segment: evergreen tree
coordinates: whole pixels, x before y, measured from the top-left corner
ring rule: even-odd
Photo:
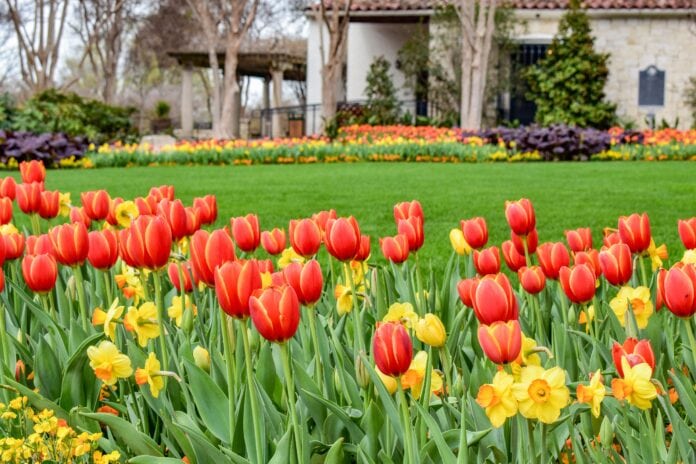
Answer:
[[[607,128],[615,122],[616,105],[605,101],[604,87],[608,76],[607,62],[610,54],[599,54],[594,49],[594,42],[587,14],[579,5],[579,0],[571,0],[569,8],[559,23],[559,30],[547,51],[547,55],[534,66],[530,67],[525,74],[530,89],[528,96],[537,106],[536,120],[543,125],[562,123],[584,127]]]
[[[390,75],[390,64],[383,56],[379,56],[371,63],[369,71],[366,78],[366,87],[365,91],[368,100],[367,105],[367,123],[374,125],[378,125],[395,124],[398,115],[397,108],[396,90]]]

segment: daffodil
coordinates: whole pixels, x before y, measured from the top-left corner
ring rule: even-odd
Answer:
[[[415,330],[416,336],[421,342],[433,347],[438,348],[444,346],[447,338],[445,327],[439,317],[434,314],[427,313],[423,318],[419,319],[415,325]]]
[[[290,264],[294,262],[304,263],[305,259],[304,257],[295,252],[293,248],[290,247],[282,251],[281,255],[277,262],[278,268],[282,270]]]
[[[157,308],[155,304],[151,302],[147,302],[138,307],[130,307],[124,319],[124,324],[127,330],[136,332],[138,343],[141,347],[145,347],[149,339],[157,338],[160,334],[160,331],[157,319]]]
[[[176,327],[181,327],[182,322],[184,313],[182,305],[182,301],[180,296],[174,296],[172,299],[172,304],[167,310],[168,316],[175,320]],[[192,310],[195,317],[197,314],[197,307],[192,302],[188,295],[184,295],[185,306],[187,310]]]
[[[164,386],[164,380],[160,374],[161,367],[160,363],[157,359],[155,354],[150,352],[143,368],[138,368],[135,372],[135,379],[137,384],[142,386],[146,383],[149,384],[151,393],[154,398],[158,397],[160,390],[162,390]]]
[[[425,378],[426,372],[427,358],[428,354],[424,351],[419,351],[411,362],[409,369],[406,373],[402,375],[401,380],[403,388],[411,390],[411,394],[414,399],[419,399]],[[442,391],[443,383],[441,375],[436,371],[431,369],[431,383],[430,388],[432,393],[438,393]]]
[[[450,242],[453,249],[457,254],[461,256],[468,255],[471,253],[472,249],[466,241],[462,230],[458,228],[455,228],[450,230],[449,236]]]
[[[133,300],[134,304],[137,304],[144,296],[144,288],[138,270],[129,266],[122,262],[122,270],[121,274],[116,274],[114,278],[118,287],[126,298]]]
[[[398,387],[397,381],[394,377],[390,376],[383,373],[375,366],[375,370],[377,374],[381,380],[389,394],[393,395],[397,391]]]
[[[124,311],[124,307],[118,305],[118,299],[115,299],[112,303],[109,309],[105,312],[100,308],[95,308],[92,318],[93,325],[104,325],[104,334],[113,341],[115,341],[116,330],[117,324],[116,320],[120,319]]]
[[[132,221],[139,216],[139,212],[137,207],[133,201],[124,201],[118,205],[115,210],[115,218],[119,226],[125,228],[129,227]]]
[[[507,418],[514,416],[518,410],[518,403],[512,391],[514,380],[513,376],[502,370],[496,373],[491,384],[485,384],[480,387],[477,395],[476,402],[485,409],[485,413],[495,428],[502,426]]]
[[[383,322],[397,322],[403,324],[406,328],[410,329],[414,327],[418,321],[418,316],[415,312],[413,306],[407,302],[405,303],[393,303],[389,308],[386,315],[382,319]]]
[[[598,370],[592,374],[589,385],[579,384],[577,387],[577,399],[579,403],[588,403],[591,407],[591,411],[594,417],[599,417],[600,413],[601,404],[606,394],[606,389],[603,383],[602,375],[600,370]]]
[[[590,327],[589,323],[593,321],[595,317],[595,310],[594,305],[589,305],[586,310],[581,310],[578,319],[578,324],[585,324],[586,326],[585,330],[589,333]]]
[[[560,412],[569,402],[569,390],[565,384],[565,371],[559,367],[555,367],[546,370],[539,366],[528,366],[521,369],[520,382],[513,385],[512,390],[519,404],[519,412],[528,419],[537,419],[544,423],[553,423],[559,418]]]
[[[651,238],[650,244],[647,252],[651,260],[652,266],[652,270],[655,271],[660,268],[661,268],[663,264],[663,260],[667,259],[668,257],[667,249],[665,244],[663,244],[658,247],[656,247],[654,240]]]
[[[625,325],[625,319],[626,313],[630,307],[633,312],[638,328],[643,329],[647,327],[649,319],[654,311],[649,288],[642,286],[635,288],[624,286],[619,291],[616,297],[610,301],[610,306],[623,328]]]
[[[623,378],[613,379],[611,384],[614,397],[620,400],[626,400],[630,404],[644,410],[651,408],[652,402],[657,396],[657,391],[656,386],[651,382],[652,368],[646,363],[641,363],[631,367],[626,358],[622,357],[621,362],[624,375]]]
[[[117,451],[113,451],[109,453],[105,454],[98,450],[94,452],[92,457],[94,464],[110,464],[114,463],[119,462],[120,458],[120,453]]]
[[[337,284],[334,293],[336,299],[337,305],[337,311],[340,317],[351,312],[353,308],[353,299],[352,292],[350,287],[339,284]]]
[[[94,370],[96,377],[103,381],[107,385],[114,385],[119,378],[128,378],[133,372],[130,359],[119,351],[115,344],[109,341],[103,341],[97,346],[90,346],[87,350],[87,354],[90,360],[90,367]]]

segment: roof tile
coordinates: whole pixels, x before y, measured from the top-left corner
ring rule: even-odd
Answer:
[[[686,9],[695,7],[693,0],[583,0],[583,6],[592,9]],[[431,9],[438,4],[442,4],[442,0],[352,0],[351,11],[397,11]],[[569,0],[508,0],[511,7],[521,9],[562,9],[568,6]]]

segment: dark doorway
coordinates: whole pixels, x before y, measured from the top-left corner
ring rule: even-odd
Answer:
[[[546,53],[548,48],[548,44],[521,44],[511,53],[511,92],[509,114],[508,118],[510,122],[516,122],[522,125],[528,125],[534,122],[536,110],[536,105],[525,96],[528,91],[528,86],[525,80],[521,78],[522,72],[527,68],[537,63]]]

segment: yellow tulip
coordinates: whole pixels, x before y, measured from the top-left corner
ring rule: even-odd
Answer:
[[[416,323],[415,328],[416,337],[422,342],[433,347],[441,347],[445,344],[447,337],[445,328],[441,320],[434,314],[428,313]]]
[[[450,230],[449,236],[451,245],[454,250],[457,254],[462,256],[471,254],[472,249],[466,241],[463,233],[461,229],[455,228]]]
[[[209,352],[204,348],[198,344],[193,350],[193,356],[196,366],[202,369],[209,373],[211,360]]]

